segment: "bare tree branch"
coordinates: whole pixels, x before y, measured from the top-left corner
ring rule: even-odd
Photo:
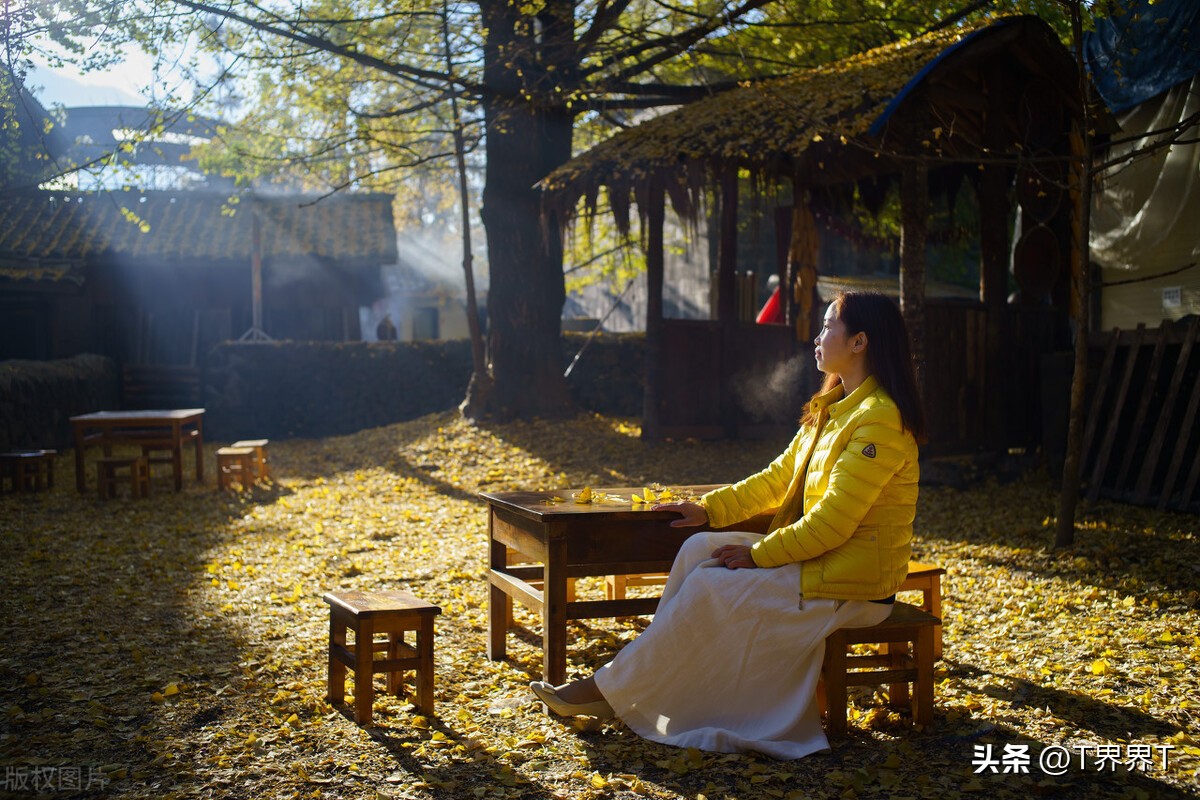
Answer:
[[[612,77],[617,80],[623,80],[642,73],[680,53],[725,26],[738,22],[750,12],[771,4],[775,0],[746,0],[742,5],[725,15],[717,17],[679,33],[654,38],[609,55],[596,64],[580,71],[583,77],[587,78],[625,60],[638,57],[645,53],[656,50],[661,51],[639,62],[620,70]]]
[[[581,59],[586,57],[590,54],[602,35],[616,24],[620,16],[628,6],[631,0],[616,0],[610,4],[608,0],[600,0],[591,25],[580,37],[577,43],[577,51]]]

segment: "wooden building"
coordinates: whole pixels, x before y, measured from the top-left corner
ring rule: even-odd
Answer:
[[[1077,122],[1082,116],[1075,62],[1050,28],[1037,17],[1021,16],[943,30],[779,79],[748,85],[677,109],[614,136],[555,171],[544,182],[547,213],[562,225],[595,212],[602,194],[625,228],[636,204],[648,249],[647,371],[644,422],[648,436],[744,434],[757,423],[736,400],[746,382],[762,382],[781,362],[800,357],[809,380],[780,384],[795,396],[795,415],[816,383],[809,340],[818,317],[815,205],[899,187],[903,230],[897,293],[913,338],[931,424],[931,453],[1036,446],[1040,440],[1039,355],[1068,343],[1069,277],[1073,266],[1070,230],[1072,165],[1080,165]],[[761,186],[789,185],[794,203],[781,211],[780,270],[790,329],[738,323],[736,305],[738,177]],[[667,197],[678,216],[694,221],[714,206],[720,220],[715,323],[662,319],[662,229]],[[965,182],[976,194],[979,206],[980,280],[977,300],[928,302],[925,289],[925,251],[930,195]],[[1112,130],[1102,116],[1097,130]]]
[[[53,359],[86,352],[110,356],[123,365],[165,365],[195,367],[214,342],[238,338],[257,329],[254,338],[338,340],[359,339],[359,308],[379,295],[379,266],[397,260],[391,196],[376,194],[311,197],[200,192],[136,192],[76,193],[39,191],[0,195],[0,358]],[[255,275],[259,275],[259,319],[255,318]]]

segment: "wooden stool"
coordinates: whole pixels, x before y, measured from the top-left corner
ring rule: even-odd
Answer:
[[[38,491],[53,488],[54,475],[53,464],[56,450],[19,450],[0,454],[0,491],[3,491],[3,481],[7,478],[11,483],[12,492],[29,491]]]
[[[217,469],[218,489],[226,489],[231,488],[234,481],[238,481],[243,488],[248,488],[254,485],[255,471],[254,465],[256,456],[254,448],[248,447],[222,447],[217,450]]]
[[[896,602],[889,617],[875,626],[840,629],[827,636],[822,672],[823,692],[818,688],[818,702],[825,707],[829,735],[844,735],[846,731],[847,687],[852,686],[870,686],[889,685],[889,702],[894,707],[910,707],[914,723],[926,728],[932,723],[934,690],[933,663],[934,628],[940,620],[927,612],[903,602]],[[879,644],[880,653],[876,655],[857,655],[849,653],[849,645],[866,643]],[[909,697],[908,683],[913,683],[913,698]]]
[[[101,499],[108,499],[116,497],[117,483],[128,482],[131,488],[131,496],[135,498],[148,497],[150,492],[149,467],[146,457],[130,456],[119,457],[107,456],[96,459],[98,492]]]
[[[899,591],[922,591],[923,600],[919,607],[939,619],[935,632],[934,659],[941,659],[943,651],[942,614],[941,576],[947,573],[941,566],[910,561],[907,576]]]
[[[328,679],[328,699],[334,703],[343,702],[347,667],[355,673],[355,720],[361,726],[371,725],[374,698],[373,673],[387,674],[387,691],[399,696],[403,671],[416,671],[416,705],[422,714],[431,715],[434,709],[434,617],[442,612],[440,607],[426,603],[405,590],[376,592],[351,591],[325,594],[324,599],[331,607]],[[415,631],[415,645],[408,644],[403,636],[406,631]],[[354,645],[347,645],[347,628],[355,633]],[[373,636],[387,633],[388,640],[376,642]],[[375,660],[376,651],[386,653],[386,659]]]
[[[254,440],[241,440],[233,443],[232,447],[237,448],[253,448],[255,452],[254,472],[256,480],[262,481],[270,478],[267,450],[269,439],[256,439]]]

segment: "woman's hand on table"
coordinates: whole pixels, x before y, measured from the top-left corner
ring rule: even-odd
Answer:
[[[681,519],[675,520],[669,523],[671,527],[693,527],[703,525],[708,522],[708,516],[704,507],[696,503],[684,501],[655,504],[651,510],[660,511],[671,511],[681,514]]]

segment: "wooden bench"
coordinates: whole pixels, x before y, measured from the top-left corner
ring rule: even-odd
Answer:
[[[844,735],[846,730],[848,686],[888,686],[889,703],[895,708],[910,708],[913,722],[924,728],[932,724],[934,688],[934,632],[939,619],[919,608],[903,602],[896,602],[888,618],[875,626],[839,629],[826,638],[821,681],[823,688],[818,688],[818,703],[826,714],[826,728],[829,735]],[[856,654],[850,652],[850,645],[873,644],[880,646],[877,654]]]
[[[5,479],[10,482],[12,492],[49,490],[54,486],[54,460],[57,450],[33,449],[31,450],[18,450],[0,454],[0,491],[3,491]]]
[[[132,498],[148,497],[150,492],[149,466],[146,458],[141,456],[105,456],[96,460],[98,496],[104,501],[116,497],[118,483],[129,483]]]
[[[385,673],[388,692],[400,696],[403,672],[410,669],[416,673],[416,704],[421,714],[430,715],[434,713],[434,617],[442,612],[439,607],[422,601],[410,592],[395,590],[375,592],[349,591],[324,594],[324,601],[330,605],[330,637],[328,663],[328,699],[333,703],[344,702],[346,670],[352,670],[355,678],[354,697],[355,720],[359,725],[369,726],[372,720],[374,696],[373,674]],[[408,644],[403,636],[408,631],[415,631],[415,644]],[[354,644],[347,643],[347,630],[354,631]],[[387,634],[386,641],[375,641],[375,634]],[[375,659],[376,652],[386,653],[385,659]]]
[[[248,447],[222,447],[217,450],[217,477],[218,489],[230,489],[236,480],[243,488],[249,488],[253,486],[255,481],[255,466],[256,456],[254,448]]]

